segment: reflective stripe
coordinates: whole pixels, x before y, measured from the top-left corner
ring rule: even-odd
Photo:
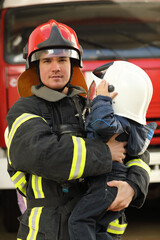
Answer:
[[[123,224],[125,223],[121,224],[119,223],[119,219],[115,219],[117,220],[112,221],[109,225],[107,229],[107,232],[115,234],[123,234],[124,233],[127,226],[127,223]]]
[[[146,139],[143,147],[141,150],[142,151],[138,153],[138,155],[142,155],[146,150],[150,142],[150,140],[148,139]]]
[[[72,136],[73,143],[74,145],[74,149],[72,163],[69,178],[68,180],[79,178],[82,176],[84,171],[86,159],[86,150],[85,141],[81,138],[77,138],[79,137]]]
[[[41,176],[33,175],[32,176],[32,188],[34,195],[34,196],[36,199],[39,198],[44,198],[44,193],[42,187],[42,178]]]
[[[43,118],[37,115],[25,113],[23,114],[16,119],[13,124],[11,130],[9,134],[8,141],[8,155],[9,163],[11,164],[10,156],[9,152],[10,150],[10,146],[13,138],[15,134],[17,129],[25,122],[33,118],[39,117],[43,119],[46,123],[46,120]]]
[[[130,167],[133,166],[138,166],[142,168],[147,171],[148,175],[150,176],[151,169],[150,168],[143,160],[139,159],[133,159],[129,161],[125,164]]]
[[[33,208],[31,211],[29,218],[29,233],[26,240],[36,240],[37,235],[38,233],[39,227],[40,217],[42,212],[42,208],[44,207],[37,207],[39,208],[35,207],[37,208]]]
[[[25,174],[23,172],[17,171],[11,178],[11,179],[17,189],[18,188],[26,197],[26,187],[27,183]]]
[[[146,139],[143,147],[140,153],[137,154],[140,155],[144,153],[144,152],[147,148],[154,134],[154,130],[153,129],[149,129],[151,130],[149,131]]]

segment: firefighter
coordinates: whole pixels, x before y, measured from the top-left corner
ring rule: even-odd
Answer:
[[[107,143],[94,139],[87,139],[85,135],[84,126],[84,110],[86,105],[85,90],[87,91],[86,83],[80,69],[82,66],[82,51],[75,33],[70,27],[52,20],[39,26],[32,32],[24,49],[24,56],[26,59],[26,69],[20,76],[18,80],[18,90],[21,98],[13,105],[7,115],[7,121],[9,130],[8,141],[8,171],[13,182],[20,193],[26,197],[27,205],[27,209],[22,216],[19,217],[20,224],[18,232],[18,239],[27,240],[35,239],[39,240],[43,239],[54,240],[69,240],[68,231],[68,219],[73,207],[87,188],[85,177],[97,175],[110,172],[112,167],[112,161],[116,160],[121,161],[125,156],[126,151],[125,148],[126,142],[122,143],[115,141],[116,135]],[[142,176],[141,182],[144,182],[143,187],[136,182],[135,176],[139,170],[130,172],[128,183],[122,181],[112,184],[118,188],[118,194],[110,210],[120,210],[128,206],[131,201],[139,198],[143,198],[144,185],[148,183],[148,179]],[[149,161],[149,157],[146,153],[144,161]]]

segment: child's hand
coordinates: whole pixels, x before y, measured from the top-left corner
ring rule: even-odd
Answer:
[[[109,83],[105,80],[102,80],[98,86],[97,85],[96,92],[96,97],[98,95],[107,96],[111,97],[112,99],[119,93],[115,92],[111,92],[111,94],[108,90]]]

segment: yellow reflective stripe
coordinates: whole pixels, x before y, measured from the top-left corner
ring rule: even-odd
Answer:
[[[127,226],[127,224],[121,224],[119,223],[119,219],[115,219],[117,220],[112,221],[109,225],[107,229],[107,232],[115,234],[123,234],[124,233]]]
[[[11,178],[11,179],[17,189],[18,188],[25,196],[26,194],[26,187],[27,183],[25,174],[23,172],[19,171],[17,171]]]
[[[46,120],[45,119],[37,115],[25,113],[23,114],[16,119],[12,125],[9,135],[8,140],[8,156],[9,162],[11,165],[10,157],[10,153],[9,155],[10,150],[10,146],[13,138],[15,134],[15,133],[20,126],[25,122],[33,118],[35,118],[39,117],[42,118],[46,123]]]
[[[147,171],[147,172],[149,175],[150,176],[151,169],[150,168],[143,160],[139,159],[133,159],[129,161],[125,164],[130,167],[133,166],[138,166],[142,168]]]
[[[70,172],[69,179],[67,180],[77,179],[75,178],[80,178],[83,174],[85,166],[86,158],[86,150],[85,141],[81,138],[77,138],[79,137],[72,136],[72,137],[74,148],[72,163]]]
[[[39,198],[44,198],[44,193],[42,187],[42,178],[41,176],[33,175],[32,176],[32,188],[34,195],[34,196],[36,199]]]
[[[39,176],[38,179],[38,187],[40,194],[41,198],[44,198],[44,193],[42,187],[42,177]]]
[[[13,182],[16,188],[23,182],[26,182],[25,175],[25,174],[19,171],[17,171],[11,178],[11,179]]]
[[[42,211],[42,208],[44,207],[34,207],[36,208],[32,208],[31,213],[29,217],[29,233],[26,240],[36,240],[37,235],[39,228],[39,224]]]
[[[27,181],[25,185],[26,186],[21,186],[21,184],[18,188],[26,197],[26,189]]]

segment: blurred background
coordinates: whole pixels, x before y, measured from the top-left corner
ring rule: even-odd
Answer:
[[[16,86],[18,76],[25,70],[25,63],[22,52],[29,35],[36,26],[53,19],[71,26],[76,32],[83,48],[83,71],[89,88],[92,81],[91,73],[96,67],[109,62],[117,60],[124,60],[129,61],[143,68],[151,78],[154,90],[152,99],[147,114],[147,122],[155,121],[158,125],[149,148],[151,159],[150,158],[151,175],[148,195],[145,203],[142,209],[128,208],[126,213],[129,224],[123,239],[126,240],[160,240],[160,219],[158,218],[160,197],[160,93],[160,0],[139,0],[135,1],[131,0],[117,0],[73,1],[61,0],[57,1],[33,0],[1,0],[0,3],[0,240],[9,240],[16,239],[16,234],[18,227],[18,222],[17,217],[21,214],[17,202],[17,194],[7,172],[7,151],[4,139],[4,132],[7,126],[6,119],[6,115],[11,106],[17,101],[19,97]]]

